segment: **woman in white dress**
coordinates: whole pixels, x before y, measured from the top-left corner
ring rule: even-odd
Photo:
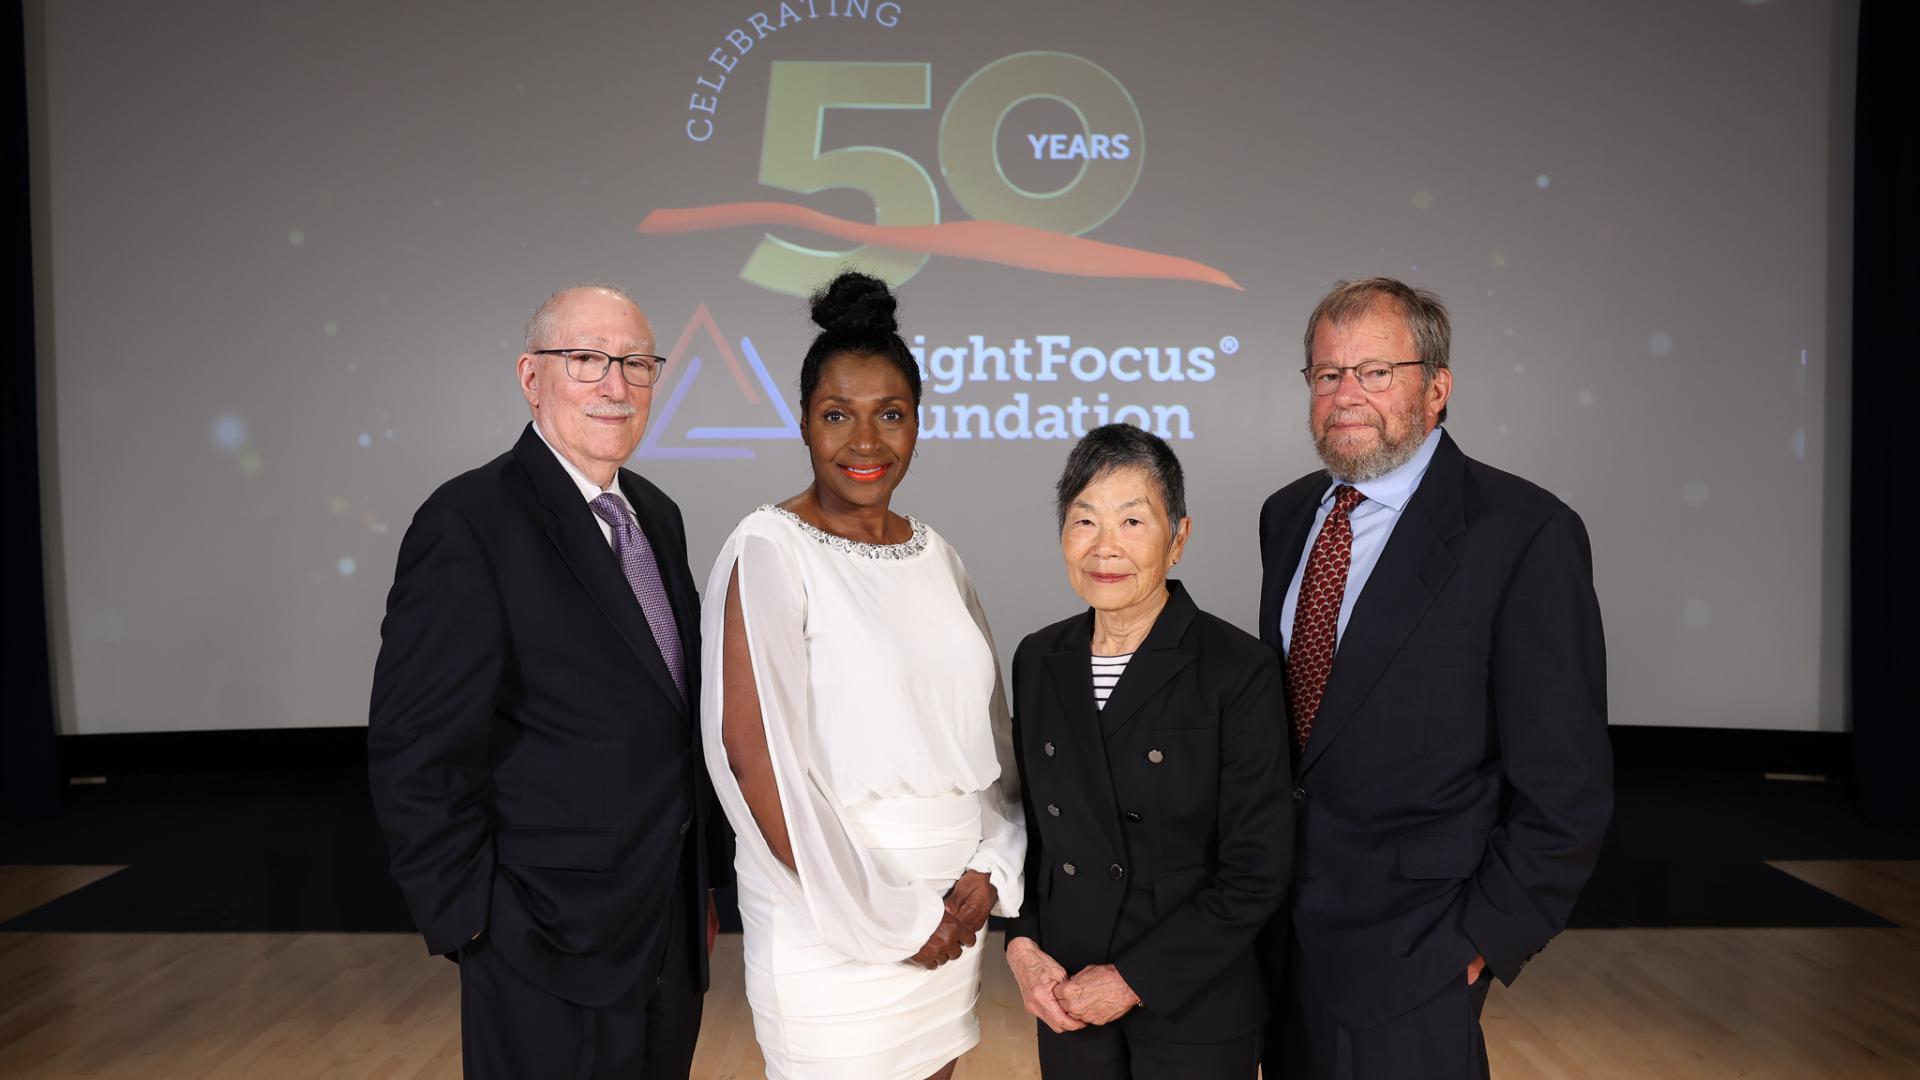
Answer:
[[[958,554],[925,524],[891,511],[890,498],[914,456],[919,368],[896,332],[893,297],[882,282],[845,273],[813,299],[814,318],[823,328],[802,366],[801,429],[815,475],[807,491],[749,514],[724,544],[709,579],[703,624],[705,753],[719,799],[738,837],[735,865],[743,923],[746,990],[769,1077],[900,1080],[950,1076],[956,1059],[980,1039],[976,1009],[985,918],[1018,912],[1025,836],[999,668],[980,607]]]

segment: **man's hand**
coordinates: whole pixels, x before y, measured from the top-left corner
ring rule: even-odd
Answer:
[[[976,940],[976,932],[962,925],[951,911],[943,911],[941,920],[928,940],[916,954],[909,958],[909,962],[930,970],[959,957],[965,947],[973,945]]]
[[[952,914],[961,925],[977,933],[985,926],[989,914],[997,898],[997,890],[986,873],[978,870],[967,870],[956,882],[947,895],[944,902],[947,911]]]
[[[1086,967],[1056,989],[1056,996],[1069,1016],[1086,1024],[1101,1025],[1117,1020],[1141,1002],[1113,965],[1101,964]]]
[[[1469,964],[1466,971],[1466,981],[1469,986],[1474,985],[1483,972],[1486,964],[1484,956],[1478,955]]]
[[[707,931],[706,944],[709,955],[711,955],[715,946],[720,926],[718,916],[714,890],[710,889],[708,896]]]
[[[1067,1014],[1058,1000],[1057,991],[1065,982],[1067,976],[1064,968],[1028,937],[1016,937],[1009,941],[1006,950],[1006,961],[1019,986],[1024,1008],[1057,1034],[1080,1029],[1086,1025]]]

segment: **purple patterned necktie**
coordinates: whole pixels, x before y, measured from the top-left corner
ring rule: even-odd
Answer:
[[[684,656],[669,600],[649,542],[619,497],[609,492],[592,499],[591,506],[596,515],[611,527],[613,535],[613,551],[640,606],[667,668],[684,702],[687,696]]]

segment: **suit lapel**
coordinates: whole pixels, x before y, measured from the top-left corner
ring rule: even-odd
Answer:
[[[1121,729],[1134,714],[1177,674],[1194,660],[1191,643],[1186,641],[1186,632],[1195,617],[1196,608],[1178,581],[1167,581],[1168,601],[1113,689],[1103,710],[1097,710],[1103,735],[1110,736]]]
[[[647,671],[685,716],[687,711],[649,629],[643,611],[587,503],[554,454],[529,424],[515,448],[516,456],[531,477],[538,500],[551,516],[545,531],[564,562]]]
[[[1071,752],[1080,776],[1080,789],[1090,794],[1094,806],[1116,805],[1099,716],[1092,691],[1090,667],[1090,649],[1092,614],[1089,610],[1068,630],[1060,650],[1045,657],[1045,670],[1072,744]],[[1109,815],[1096,815],[1100,821],[1099,827],[1111,850],[1121,850],[1121,843],[1118,822]]]
[[[1263,578],[1258,635],[1280,652],[1283,639],[1279,634],[1279,620],[1287,590],[1298,567],[1319,505],[1319,495],[1326,490],[1324,483],[1317,483],[1307,488],[1307,494],[1292,507],[1284,511],[1284,516],[1278,521],[1263,560]]]
[[[1335,656],[1333,667],[1298,772],[1304,774],[1333,742],[1402,647],[1404,641],[1455,569],[1455,561],[1446,544],[1465,529],[1462,501],[1464,457],[1444,434],[1426,473],[1396,525],[1356,604]]]
[[[687,553],[679,547],[668,513],[637,484],[629,481],[629,474],[622,470],[622,487],[654,552],[658,569],[667,592],[687,669],[688,698],[698,701],[700,631],[699,597],[691,577],[679,571],[687,565]]]

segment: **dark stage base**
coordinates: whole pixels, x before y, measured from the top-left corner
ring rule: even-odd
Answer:
[[[70,789],[66,812],[57,819],[0,827],[0,865],[124,865],[128,868],[0,925],[3,932],[408,932],[413,927],[386,870],[386,848],[372,815],[363,771],[353,769],[290,773],[126,777]],[[1780,782],[1702,774],[1622,774],[1614,825],[1601,863],[1572,918],[1573,927],[1879,927],[1888,922],[1769,866],[1766,859],[1920,859],[1920,835],[1873,827],[1855,816],[1844,784]],[[737,915],[723,893],[723,923],[737,930]]]

